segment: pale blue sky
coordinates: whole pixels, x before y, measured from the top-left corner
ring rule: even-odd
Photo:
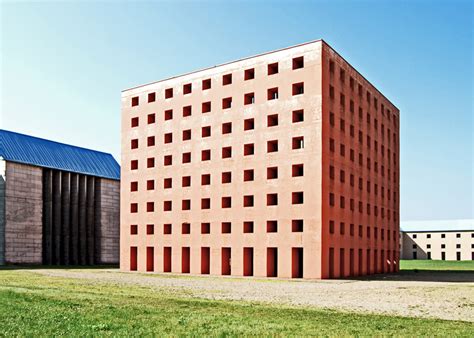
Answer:
[[[220,2],[88,2],[1,2],[1,128],[7,129],[113,153],[118,161],[120,152],[120,93],[122,89],[239,58],[316,39],[323,38],[385,94],[401,111],[401,220],[460,218],[473,218],[474,173],[473,168],[473,4],[469,1],[358,1]]]

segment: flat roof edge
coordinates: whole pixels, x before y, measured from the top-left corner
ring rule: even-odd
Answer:
[[[193,71],[181,74],[163,79],[157,81],[153,81],[148,83],[128,88],[121,91],[122,93],[128,91],[142,87],[170,80],[204,71],[215,68],[246,60],[278,52],[302,46],[319,42],[326,42],[322,39],[318,39],[298,44],[266,52],[257,54],[250,56],[238,59],[208,67],[203,68]]]

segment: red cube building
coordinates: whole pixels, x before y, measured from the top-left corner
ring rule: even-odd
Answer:
[[[121,252],[121,270],[130,271],[294,278],[337,278],[397,271],[399,256],[399,110],[323,40],[319,40],[251,57],[125,90],[122,95]]]

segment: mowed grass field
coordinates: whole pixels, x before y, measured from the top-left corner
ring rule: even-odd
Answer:
[[[453,271],[451,272],[460,271],[474,271],[474,261],[452,261],[430,260],[401,260],[400,263],[400,270],[420,270],[443,271]]]
[[[28,270],[6,268],[0,270],[0,317],[2,321],[0,332],[1,336],[102,335],[127,336],[132,335],[151,335],[238,336],[245,335],[272,336],[276,335],[287,336],[378,336],[382,335],[407,336],[440,336],[473,337],[474,326],[472,322],[453,321],[341,312],[330,310],[297,307],[251,302],[205,299],[190,295],[182,290],[166,288],[154,289],[147,287],[74,278],[53,277]],[[168,278],[192,278],[192,277],[169,277]]]

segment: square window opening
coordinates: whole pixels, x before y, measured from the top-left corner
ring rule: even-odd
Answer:
[[[190,234],[190,223],[182,223],[182,234]]]
[[[231,222],[222,222],[221,225],[221,230],[223,234],[226,234],[231,233]]]
[[[267,179],[277,179],[278,177],[278,167],[268,167],[267,170]]]
[[[183,93],[184,95],[189,94],[192,92],[192,84],[190,83],[183,85]]]
[[[222,126],[222,134],[228,134],[232,133],[232,123],[230,122],[226,122],[228,123],[223,123]]]
[[[172,232],[172,224],[164,224],[163,227],[163,233],[166,234],[171,234]]]
[[[171,109],[167,110],[165,110],[164,115],[164,119],[167,120],[171,120],[173,117],[173,110]]]
[[[172,209],[172,201],[164,201],[164,205],[163,207],[164,211],[171,211]]]
[[[254,144],[245,144],[244,147],[244,156],[253,155],[254,153]]]
[[[271,88],[267,90],[267,100],[273,100],[278,99],[279,96],[278,87],[274,87],[276,88]]]
[[[202,103],[202,113],[207,113],[211,111],[211,102],[206,102]]]
[[[275,220],[270,220],[268,221],[267,222],[267,233],[276,233],[278,228],[278,222]]]
[[[278,62],[270,64],[268,66],[268,75],[270,75],[277,74],[279,71],[279,67]]]
[[[292,95],[294,96],[304,94],[304,84],[302,81],[301,83],[297,83],[292,85]]]
[[[225,109],[230,109],[232,106],[232,97],[228,97],[223,99],[222,100],[222,108]]]
[[[165,178],[164,181],[164,189],[168,189],[172,188],[172,178]]]
[[[278,126],[279,123],[278,114],[267,115],[267,126],[269,127]]]
[[[147,224],[147,232],[146,230],[147,235],[153,235],[154,233],[154,224]]]
[[[255,69],[253,68],[249,69],[248,69],[244,71],[244,80],[250,80],[255,78]]]
[[[131,105],[132,107],[140,105],[139,104],[139,98],[138,96],[136,97],[132,97],[131,101]]]
[[[222,158],[231,158],[232,156],[232,147],[228,146],[230,147],[223,147],[222,150]]]
[[[211,175],[209,174],[202,174],[201,177],[201,185],[210,185],[211,183]]]
[[[183,176],[182,179],[182,187],[190,187],[191,185],[191,176]]]
[[[294,164],[296,165],[292,165],[292,177],[299,177],[304,176],[304,164]]]
[[[207,161],[211,159],[211,150],[202,150],[201,155],[201,160],[203,161]]]
[[[304,137],[302,136],[298,136],[300,137],[293,137],[292,140],[292,149],[303,149],[304,147]]]
[[[223,172],[222,175],[222,183],[231,183],[232,176],[231,172]]]
[[[269,153],[274,152],[278,152],[278,140],[270,140],[272,141],[267,141],[267,152]]]
[[[151,146],[155,146],[155,136],[150,136],[148,137],[147,138],[147,146],[149,147]]]
[[[278,205],[278,194],[276,193],[271,193],[266,195],[268,196],[266,197],[267,201],[267,206],[274,206]]]
[[[201,224],[201,234],[210,234],[210,223],[206,222],[202,223]]]
[[[225,74],[227,75],[223,75],[222,82],[223,80],[223,85],[228,85],[232,84],[232,74]]]
[[[183,141],[190,140],[191,138],[191,129],[187,129],[189,130],[183,130],[183,134],[182,137]]]
[[[148,114],[147,116],[147,120],[148,124],[154,124],[156,121],[156,114],[152,113],[153,114]]]
[[[201,201],[201,209],[210,209],[210,206],[211,202],[210,198],[202,198]]]
[[[246,169],[248,170],[244,170],[243,180],[246,181],[254,181],[254,170],[252,169]]]
[[[253,130],[255,127],[254,118],[252,118],[244,120],[244,129],[245,131],[249,130]]]
[[[292,195],[292,204],[303,204],[304,202],[304,196],[303,192],[293,192]]]
[[[182,156],[182,162],[183,164],[188,163],[192,162],[191,161],[191,152],[186,152],[188,153],[183,153]]]
[[[188,105],[190,106],[184,106],[183,109],[183,117],[187,117],[192,115],[192,106]]]
[[[253,93],[248,93],[244,95],[244,105],[254,104],[255,102],[255,94]]]
[[[155,158],[151,157],[153,158],[148,158],[147,161],[147,168],[153,168],[155,165]]]
[[[206,137],[210,137],[211,135],[211,127],[209,126],[204,126],[206,127],[202,127],[202,137],[204,138]]]
[[[293,58],[292,62],[292,66],[293,70],[298,69],[304,68],[304,58],[302,55],[301,57]]]
[[[231,198],[232,197],[222,197],[221,203],[221,207],[224,208],[230,208],[232,207]]]
[[[253,233],[254,231],[254,222],[252,221],[245,221],[243,224],[243,232],[246,233]]]
[[[295,123],[303,122],[304,120],[304,110],[296,110],[292,112],[292,122]]]
[[[303,232],[304,221],[301,219],[297,219],[299,220],[292,220],[292,232]]]
[[[204,79],[206,80],[202,80],[202,89],[205,90],[211,89],[211,79]]]
[[[165,144],[172,143],[173,139],[173,137],[172,133],[165,133],[164,136],[164,142]]]
[[[254,196],[252,195],[245,195],[243,199],[243,203],[244,207],[253,207],[254,205]]]

